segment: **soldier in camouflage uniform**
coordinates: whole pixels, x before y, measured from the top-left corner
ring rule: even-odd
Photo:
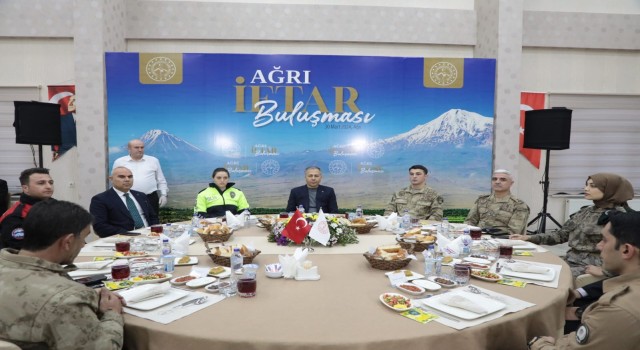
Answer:
[[[92,215],[78,205],[63,201],[43,201],[33,206],[24,223],[25,237],[22,250],[4,249],[0,252],[0,325],[0,339],[12,342],[25,349],[121,349],[123,345],[123,322],[122,312],[123,302],[118,295],[105,289],[97,291],[72,280],[67,273],[76,267],[62,266],[71,264],[85,243],[85,239],[90,233]]]
[[[598,223],[600,217],[608,210],[631,211],[626,202],[634,197],[634,191],[630,181],[618,175],[609,173],[598,173],[588,177],[585,188],[585,198],[594,201],[594,206],[586,206],[570,216],[561,229],[553,232],[528,236],[524,235],[513,235],[509,238],[526,240],[536,244],[554,245],[568,242],[569,249],[564,258],[571,269],[574,278],[587,272],[586,269],[588,265],[601,266],[602,262],[599,251],[596,246],[601,239],[602,224]]]
[[[434,190],[426,186],[426,181],[428,172],[427,168],[421,165],[414,165],[409,170],[409,174],[411,185],[395,193],[392,198],[385,211],[385,215],[390,215],[393,211],[402,216],[405,209],[409,209],[409,213],[412,218],[441,221],[443,216],[443,211],[442,207],[443,201],[442,197]]]
[[[502,232],[513,234],[519,234],[524,233],[530,210],[526,203],[511,195],[510,189],[514,182],[511,173],[506,170],[499,169],[495,171],[492,177],[492,194],[480,196],[475,202],[468,215],[464,223],[483,228],[489,228],[498,229]]]

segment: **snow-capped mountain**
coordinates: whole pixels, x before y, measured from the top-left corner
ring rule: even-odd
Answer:
[[[446,144],[460,146],[464,145],[469,146],[486,146],[491,145],[493,132],[493,119],[476,113],[458,109],[451,109],[430,122],[417,126],[409,131],[389,138],[378,141],[386,147],[399,148],[403,148],[417,146]]]
[[[186,141],[179,138],[163,130],[153,129],[148,131],[140,137],[140,140],[144,142],[145,146],[145,152],[151,154],[165,154],[188,153],[202,153],[202,150]]]

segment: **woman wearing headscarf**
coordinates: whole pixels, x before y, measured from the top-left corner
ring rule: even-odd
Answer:
[[[525,240],[537,244],[554,245],[568,242],[569,249],[565,255],[564,259],[570,267],[574,278],[582,274],[589,273],[597,274],[597,269],[592,269],[602,265],[599,250],[595,247],[602,238],[601,231],[605,223],[606,212],[610,210],[616,210],[625,212],[633,210],[628,207],[627,201],[633,199],[634,190],[630,182],[622,176],[610,173],[598,173],[588,177],[584,190],[585,199],[592,200],[595,205],[582,207],[578,212],[571,215],[569,220],[559,230],[548,233],[532,235],[510,235],[511,239]],[[587,272],[588,265],[591,266]]]
[[[214,182],[209,184],[209,187],[201,191],[197,196],[195,209],[199,215],[207,218],[224,216],[226,211],[230,211],[234,215],[244,210],[249,208],[249,204],[246,199],[244,193],[238,189],[234,188],[235,183],[229,181],[229,173],[227,169],[223,168],[217,168],[213,171],[212,178]]]

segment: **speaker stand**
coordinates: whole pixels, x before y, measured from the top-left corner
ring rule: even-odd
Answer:
[[[544,180],[539,182],[543,185],[543,206],[541,212],[532,220],[527,224],[527,228],[537,221],[538,221],[538,229],[535,231],[528,231],[526,232],[538,234],[546,232],[546,222],[547,218],[554,222],[560,229],[562,226],[551,214],[547,213],[548,195],[549,187],[549,170],[550,150],[546,148],[546,154],[544,176]]]

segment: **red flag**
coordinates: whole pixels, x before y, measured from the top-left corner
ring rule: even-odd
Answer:
[[[298,244],[302,243],[305,237],[310,233],[311,227],[303,216],[298,209],[290,219],[283,231],[282,234],[286,237]]]
[[[519,151],[533,166],[539,169],[540,166],[541,150],[535,149],[523,148],[524,136],[525,112],[529,110],[545,109],[545,101],[546,95],[543,93],[537,93],[521,92],[520,119]]]

